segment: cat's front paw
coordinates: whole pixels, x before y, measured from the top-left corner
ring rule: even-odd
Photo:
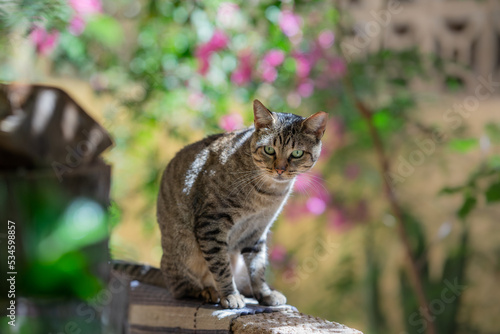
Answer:
[[[217,290],[215,288],[211,287],[207,287],[201,291],[201,297],[206,301],[204,302],[213,303],[218,303],[220,299],[219,298],[219,294]]]
[[[262,305],[271,306],[276,306],[286,304],[286,298],[281,292],[274,290],[268,295],[260,297],[258,302]]]
[[[221,304],[223,308],[241,308],[245,306],[245,303],[244,298],[239,292],[235,292],[237,293],[231,294],[221,298]]]

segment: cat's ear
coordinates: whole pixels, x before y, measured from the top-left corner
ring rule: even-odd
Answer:
[[[264,128],[269,128],[275,121],[275,119],[273,113],[266,108],[259,100],[255,99],[253,102],[254,118],[255,129]]]
[[[314,134],[318,140],[321,139],[325,131],[326,126],[328,118],[328,114],[324,112],[318,112],[305,119],[302,123],[302,128],[304,132]]]

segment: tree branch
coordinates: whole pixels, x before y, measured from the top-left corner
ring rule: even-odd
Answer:
[[[387,178],[390,172],[389,159],[385,153],[384,148],[380,135],[373,122],[372,113],[363,103],[356,98],[351,82],[349,82],[346,76],[344,81],[346,88],[356,108],[366,122],[374,145],[377,158],[379,165],[379,170],[383,184],[385,197],[387,198],[392,212],[397,222],[397,233],[403,245],[406,257],[406,262],[408,273],[416,295],[423,316],[427,322],[426,331],[427,334],[436,334],[435,324],[429,310],[429,306],[420,275],[418,265],[412,251],[410,242],[405,225],[401,207]]]

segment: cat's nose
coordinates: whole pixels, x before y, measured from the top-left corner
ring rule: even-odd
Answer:
[[[285,170],[283,169],[276,168],[277,173],[280,175],[282,175]]]

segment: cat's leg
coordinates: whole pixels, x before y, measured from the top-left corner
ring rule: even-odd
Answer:
[[[203,288],[195,277],[186,272],[186,268],[178,263],[173,262],[165,252],[164,253],[161,260],[161,270],[167,287],[172,294],[174,298],[178,299],[186,297],[193,297],[198,298],[202,294]]]
[[[212,274],[219,294],[221,305],[225,308],[241,308],[245,306],[244,298],[238,291],[234,282],[230,262],[227,239],[227,232],[232,224],[232,220],[230,216],[226,214],[211,214],[200,216],[195,223],[195,231],[197,240],[204,258],[207,263],[208,268]]]
[[[253,293],[251,285],[247,268],[244,260],[241,254],[240,250],[238,250],[237,253],[230,253],[231,262],[231,266],[233,274],[233,278],[235,282],[237,288],[240,293],[249,298],[253,298]]]
[[[171,239],[172,235],[163,236],[163,247],[164,251],[161,261],[161,269],[167,287],[174,297],[178,299],[186,297],[203,298],[206,302],[219,303],[219,298],[218,293],[214,286],[212,274],[207,269],[206,263],[201,254],[194,238],[190,240],[177,235],[178,242],[174,243]]]
[[[266,238],[261,238],[252,246],[243,248],[241,252],[245,261],[249,275],[252,288],[255,298],[263,305],[274,306],[281,305],[286,303],[286,297],[281,292],[271,289],[265,281],[265,272],[267,264],[267,253]]]

